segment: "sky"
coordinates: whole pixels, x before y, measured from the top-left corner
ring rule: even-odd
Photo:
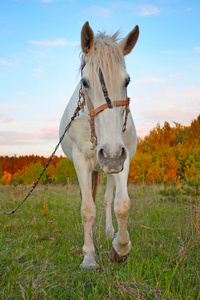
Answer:
[[[190,124],[192,119],[196,119],[200,112],[200,0],[148,0],[144,1],[72,0],[0,0],[0,155],[42,155],[49,158],[59,140],[58,134],[59,124],[64,110],[72,94],[80,79],[79,69],[80,65],[80,34],[83,24],[88,20],[94,32],[105,31],[109,34],[114,33],[120,29],[122,39],[138,24],[140,32],[139,39],[134,49],[125,59],[128,73],[131,79],[128,89],[128,95],[131,99],[131,112],[135,123],[138,136],[143,137],[149,133],[151,129],[158,124],[163,125],[166,120],[173,126],[173,121],[186,126]],[[60,148],[56,155],[64,155]]]

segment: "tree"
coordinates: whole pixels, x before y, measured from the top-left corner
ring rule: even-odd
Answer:
[[[56,172],[56,176],[55,181],[57,183],[67,184],[68,183],[78,183],[78,181],[75,169],[72,161],[67,158],[63,158],[58,164]]]
[[[133,181],[138,183],[142,183],[144,184],[147,178],[148,170],[150,167],[152,163],[152,158],[151,154],[147,153],[143,153],[138,151],[135,156],[131,161],[130,166],[129,177],[129,181]]]
[[[175,182],[178,177],[179,162],[178,162],[174,153],[173,150],[169,149],[164,155],[162,159],[162,163],[164,170],[164,176],[163,180],[166,182],[171,184],[171,183]]]
[[[42,163],[38,162],[36,163],[32,163],[26,167],[23,173],[24,173],[22,177],[22,182],[25,184],[32,184],[36,181],[43,170],[44,167],[43,167]],[[41,178],[40,181],[40,183],[46,183],[47,181],[47,173],[45,172]]]
[[[6,171],[5,170],[3,176],[1,180],[4,184],[9,185],[10,182],[12,178],[12,174]]]

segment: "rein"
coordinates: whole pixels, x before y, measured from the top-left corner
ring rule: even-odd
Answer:
[[[77,103],[77,106],[72,117],[70,121],[66,127],[61,137],[60,138],[59,142],[56,146],[46,165],[36,181],[29,192],[27,194],[23,200],[14,210],[9,212],[5,212],[5,213],[10,215],[15,213],[22,205],[26,200],[32,193],[34,189],[35,189],[44,173],[52,160],[63,139],[66,133],[69,129],[71,125],[71,124],[79,114],[79,113],[84,107],[85,103],[84,102],[84,98],[82,102],[81,101],[82,94],[79,91],[79,99]]]
[[[129,100],[128,96],[126,100],[121,100],[112,102],[109,98],[107,89],[103,76],[101,69],[99,69],[100,80],[104,96],[107,103],[102,105],[95,109],[86,91],[83,91],[82,87],[82,83],[79,92],[79,98],[77,104],[77,106],[72,117],[70,121],[67,125],[59,141],[49,159],[46,165],[36,181],[21,203],[13,210],[9,212],[5,212],[5,213],[10,215],[15,213],[22,205],[32,193],[34,189],[35,189],[44,173],[52,160],[64,137],[71,125],[71,124],[79,114],[80,111],[84,109],[86,102],[89,110],[90,120],[89,120],[91,131],[91,138],[90,140],[93,145],[91,149],[94,150],[97,145],[97,139],[95,131],[95,128],[94,117],[105,109],[110,108],[110,109],[114,107],[126,105],[126,109],[125,120],[123,125],[122,132],[125,132],[128,114],[130,112],[129,108],[130,98]],[[85,65],[85,62],[80,70],[82,71]],[[81,100],[82,97],[82,102]]]

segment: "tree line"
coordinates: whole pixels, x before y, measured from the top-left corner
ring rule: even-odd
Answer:
[[[135,183],[151,183],[155,184],[163,182],[168,184],[186,182],[199,186],[200,182],[200,114],[197,119],[193,120],[189,126],[183,126],[175,121],[172,127],[167,121],[163,126],[159,124],[151,130],[149,134],[144,139],[138,138],[138,142],[137,151],[135,156],[131,161],[128,181]],[[21,184],[32,184],[39,176],[47,162],[48,158],[32,155],[27,156],[14,156],[10,157],[6,156],[0,156],[0,184],[14,185]],[[72,162],[67,158],[55,156],[41,179],[41,183],[45,184],[50,183],[59,184],[76,183],[78,182],[75,170]]]

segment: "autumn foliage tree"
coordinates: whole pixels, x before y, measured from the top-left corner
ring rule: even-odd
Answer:
[[[67,158],[63,158],[58,164],[55,181],[57,183],[65,183],[63,184],[70,183],[78,183],[78,181],[75,169],[72,161]]]
[[[136,183],[143,182],[143,183],[147,182],[154,183],[165,182],[169,184],[177,183],[181,180],[188,182],[193,178],[194,183],[200,182],[200,163],[199,165],[200,157],[200,114],[196,120],[192,121],[190,126],[183,126],[178,123],[174,122],[174,126],[170,126],[168,122],[164,122],[164,126],[158,125],[150,131],[149,135],[143,139],[138,139],[138,146],[136,154],[132,160],[130,166],[129,180]]]
[[[128,181],[136,183],[151,183],[155,184],[163,182],[167,184],[178,183],[182,181],[195,186],[200,186],[200,114],[196,119],[192,121],[190,126],[183,126],[175,121],[172,126],[166,121],[163,126],[159,124],[154,128],[150,132],[144,139],[138,138],[138,142],[137,151],[135,156],[131,161]],[[33,184],[42,171],[49,158],[31,155],[29,156],[22,156],[16,157],[0,156],[0,184]],[[73,163],[67,158],[59,157],[55,156],[39,182],[45,184],[50,183],[59,184],[78,183],[76,172]]]

